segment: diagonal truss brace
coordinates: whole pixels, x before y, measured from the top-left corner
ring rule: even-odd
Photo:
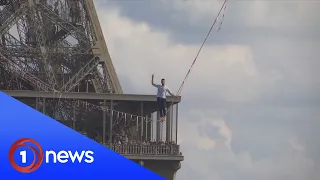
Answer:
[[[2,18],[5,19],[2,23],[1,21],[2,25],[0,27],[0,36],[1,36],[7,32],[20,18],[23,15],[28,11],[27,3],[25,2],[26,3],[22,3],[19,9],[13,13],[10,12],[10,9],[6,9],[2,10],[2,14],[3,14]]]
[[[69,92],[74,87],[87,75],[93,70],[93,68],[97,67],[98,63],[100,62],[100,58],[96,56],[92,58],[83,68],[79,70],[79,72],[72,77],[61,89],[61,91],[64,91]]]
[[[76,27],[70,23],[64,20],[58,15],[51,10],[46,7],[46,6],[39,3],[36,7],[40,11],[48,18],[64,29],[70,32],[70,34],[74,36],[75,38],[80,39],[86,43],[86,44],[90,45],[91,42],[90,41],[87,37],[87,36],[84,32],[80,30]]]
[[[1,61],[0,59],[0,64],[8,71],[15,75],[15,76],[19,77],[24,80],[30,83],[36,87],[39,90],[47,91],[52,90],[52,88],[44,82],[39,79],[35,76],[31,74],[24,71],[23,68],[19,67],[19,66],[8,59],[0,53],[0,57],[1,56],[7,61]]]
[[[93,83],[97,92],[102,93],[113,93],[114,91],[114,90],[110,83],[110,77],[108,76],[108,72],[107,72],[105,64],[104,63],[100,65],[102,66],[97,66],[99,67],[95,70],[93,72],[95,78],[93,79]]]
[[[93,79],[93,84],[97,93],[103,93],[104,89],[102,84],[100,80],[100,76],[98,70],[96,69],[97,70],[93,70],[93,75],[95,76],[92,76],[96,78]]]

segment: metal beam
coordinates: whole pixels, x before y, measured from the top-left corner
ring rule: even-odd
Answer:
[[[113,138],[112,140],[113,132],[113,112],[114,111],[111,111],[110,114],[109,121],[110,119],[109,126],[109,140],[110,148],[111,146],[113,142],[112,143]],[[111,100],[110,106],[111,110],[114,110],[112,109],[114,108],[113,105],[113,100]]]
[[[7,46],[6,49],[1,49],[2,54],[7,56],[22,57],[28,57],[32,56],[37,57],[41,57],[41,53],[40,49],[31,47],[19,46]],[[51,47],[44,53],[50,54],[54,54],[73,55],[93,55],[86,52],[79,52],[78,49],[80,48],[68,47]]]
[[[1,23],[0,30],[0,36],[1,36],[9,30],[20,18],[23,15],[28,11],[27,5],[27,1],[23,1],[25,2],[21,3],[19,9],[17,10],[13,13],[10,11],[13,9],[10,9],[11,5],[5,7],[9,7],[9,9],[4,8],[6,9],[1,10],[0,19]],[[12,2],[15,3],[17,2]]]
[[[66,83],[65,84],[61,89],[63,91],[71,91],[73,87],[75,87],[77,84],[78,83],[94,68],[97,66],[100,60],[100,58],[98,57],[93,57],[83,68],[79,70],[77,74],[76,74]]]
[[[100,55],[103,61],[104,59],[105,63],[104,65],[105,65],[107,70],[109,74],[110,79],[113,87],[115,91],[115,93],[122,94],[123,92],[116,72],[111,59],[102,30],[93,1],[94,0],[86,0],[85,2],[88,9],[89,14],[96,36],[97,46],[100,47],[101,55]]]
[[[86,100],[84,99],[97,100],[104,100],[125,101],[133,101],[156,102],[156,98],[155,95],[149,95],[127,94],[119,94],[97,93],[93,93],[71,92],[66,92],[58,93],[50,92],[38,91],[16,90],[5,90],[1,92],[3,92],[10,96],[15,97],[32,97],[37,98],[35,97],[50,98],[62,98],[79,99]],[[168,104],[169,102],[180,103],[181,101],[181,97],[176,97],[168,96],[167,98]]]
[[[103,116],[103,125],[102,129],[103,129],[102,138],[102,142],[105,146],[106,142],[106,119],[107,111],[106,113],[107,108],[106,104],[106,100],[105,99],[102,106]]]

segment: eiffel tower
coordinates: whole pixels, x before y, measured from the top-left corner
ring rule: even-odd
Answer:
[[[94,5],[93,0],[0,0],[0,90],[41,112],[103,144],[134,161],[170,180],[175,179],[175,175],[180,166],[180,162],[184,160],[177,145],[178,113],[178,105],[181,99],[167,98],[172,104],[166,123],[161,123],[157,114],[157,108],[154,96],[146,95],[136,95],[124,94],[109,54]]]

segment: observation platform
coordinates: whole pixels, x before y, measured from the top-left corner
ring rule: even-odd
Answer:
[[[100,106],[104,101],[109,109],[111,108],[116,112],[127,114],[127,118],[132,115],[136,115],[140,117],[144,117],[148,116],[153,121],[143,127],[144,132],[141,132],[141,126],[139,129],[140,138],[138,134],[130,135],[135,137],[136,144],[127,144],[107,143],[108,139],[100,140],[100,142],[107,145],[111,149],[131,159],[159,159],[157,160],[172,159],[182,161],[183,157],[180,152],[180,147],[176,144],[177,140],[178,122],[178,103],[181,102],[181,97],[177,97],[167,96],[167,106],[173,105],[169,111],[167,121],[163,122],[159,122],[159,117],[157,117],[157,106],[156,97],[152,95],[122,94],[95,93],[77,92],[65,92],[61,93],[20,90],[3,90],[4,93],[30,105],[35,104],[34,107],[39,110],[42,110],[45,114],[46,108],[44,107],[40,108],[43,101],[58,100],[80,100]],[[153,142],[163,143],[165,142],[170,144],[155,145],[145,144],[150,141]],[[112,134],[109,126],[109,132],[107,129],[103,128],[105,132],[105,136]],[[30,104],[30,100],[35,102]],[[101,122],[99,126],[104,125]],[[136,128],[134,124],[130,125]],[[141,142],[138,146],[137,142]],[[112,141],[109,137],[109,142]],[[114,119],[113,122],[118,121]]]
[[[181,97],[167,97],[168,112],[166,121],[162,122],[157,111],[157,103],[155,95],[117,94],[97,93],[75,92],[62,92],[64,93],[20,90],[5,90],[1,92],[13,97],[77,131],[102,144],[133,161],[170,180],[174,180],[176,172],[181,168],[181,162],[184,158],[180,151],[180,147],[177,143],[178,139],[178,106],[181,101]]]

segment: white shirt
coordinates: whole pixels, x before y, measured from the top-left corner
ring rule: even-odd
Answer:
[[[162,85],[155,85],[153,86],[157,87],[158,91],[157,89],[157,97],[163,98],[166,99],[166,92],[167,92],[171,93],[170,89],[166,86],[162,87]]]

